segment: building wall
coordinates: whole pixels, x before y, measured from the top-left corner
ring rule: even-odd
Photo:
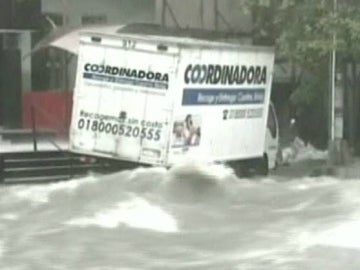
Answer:
[[[117,24],[137,22],[153,22],[155,13],[155,0],[85,0],[87,1],[79,0],[42,0],[42,13],[50,13],[63,14],[67,15],[67,24],[74,27],[82,25],[82,16],[95,16],[104,15],[106,18],[106,23],[113,24]]]
[[[228,0],[224,1],[214,0],[167,0],[168,5],[175,15],[180,27],[184,28],[189,27],[201,28],[209,30],[231,30],[243,32],[249,32],[251,28],[251,15],[242,11],[241,6],[241,0]],[[162,17],[164,4],[164,0],[156,0],[156,19],[158,23],[162,23]],[[172,17],[169,9],[166,9],[164,20],[166,26],[177,26]],[[216,6],[221,15],[216,15]],[[226,22],[220,17],[222,16]]]
[[[19,34],[19,48],[21,52],[21,56],[22,82],[22,92],[26,92],[31,91],[31,84],[32,86],[31,77],[31,56],[30,58],[29,53],[31,50],[31,32],[29,31],[24,31]]]
[[[48,16],[54,23],[62,21],[63,25],[70,28],[74,28],[90,24],[114,24],[143,23],[153,23],[155,20],[155,0],[68,0],[42,0],[42,13]],[[73,57],[70,61],[68,57],[59,61],[58,53],[55,57],[52,53],[54,60],[49,59],[49,89],[53,90],[68,91],[72,90],[75,82],[77,57]],[[87,19],[84,21],[85,16]]]
[[[68,0],[42,0],[42,13],[48,15],[55,22],[62,21],[63,24],[70,27],[78,27],[84,24],[84,16],[90,19],[92,15],[95,23],[98,18],[102,23],[113,24],[122,24],[138,22],[158,23],[162,23],[163,0]],[[182,28],[191,27],[212,30],[232,30],[238,32],[248,32],[251,27],[251,18],[250,14],[241,13],[240,0],[228,0],[224,1],[210,0],[167,0],[168,5]],[[64,66],[64,61],[48,65],[54,67],[51,72],[49,88],[55,90],[72,90],[74,85],[76,70],[76,58],[73,58],[67,66],[67,72],[59,74],[59,65]],[[171,18],[169,9],[166,9],[165,16],[165,26],[171,26],[176,25]],[[215,15],[216,5],[221,15]],[[59,85],[57,78],[64,76]],[[222,15],[226,21],[226,24],[221,18]],[[246,43],[249,43],[248,38],[246,38]]]

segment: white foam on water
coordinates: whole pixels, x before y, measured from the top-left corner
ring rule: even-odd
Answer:
[[[120,224],[124,224],[130,227],[135,228],[152,230],[167,233],[174,233],[178,232],[178,227],[176,219],[158,206],[153,205],[141,198],[133,198],[131,200],[117,204],[114,208],[97,212],[93,217],[81,217],[70,220],[65,223],[67,225],[78,226],[82,227],[95,226],[111,229],[118,227]]]
[[[328,158],[328,151],[325,150],[325,151],[317,149],[313,146],[310,144],[305,144],[300,138],[296,137],[290,146],[286,147],[282,149],[282,156],[283,160],[285,163],[290,162],[297,162],[305,160],[324,160]]]
[[[13,194],[17,199],[26,200],[30,201],[32,203],[37,204],[41,204],[48,203],[49,197],[53,192],[58,191],[65,191],[70,192],[74,190],[84,183],[92,182],[97,180],[97,178],[93,176],[89,176],[79,179],[74,179],[69,181],[65,181],[46,185],[31,186],[31,187],[27,186],[15,187]]]
[[[183,174],[192,173],[196,174],[196,173],[213,177],[219,179],[219,180],[224,179],[232,175],[233,175],[233,170],[223,164],[218,164],[210,162],[185,161],[187,162],[180,163],[171,168],[170,173],[171,174]]]
[[[283,213],[292,213],[299,212],[303,211],[307,209],[316,202],[316,199],[312,199],[302,202],[290,207],[281,208],[281,209],[274,210],[274,212]]]
[[[170,169],[168,174],[166,175],[164,183],[165,185],[172,184],[187,184],[191,188],[195,188],[194,186],[198,187],[201,184],[206,186],[209,185],[232,186],[230,182],[234,181],[237,183],[238,180],[235,176],[233,169],[223,164],[208,163],[190,162],[183,162],[185,163],[178,164]]]
[[[296,158],[297,161],[304,160],[324,160],[328,158],[328,151],[324,150],[326,151],[319,150],[312,146],[312,145],[309,144],[303,148],[301,148]]]
[[[302,259],[301,258],[294,256],[291,255],[286,252],[286,246],[282,247],[284,248],[278,247],[280,248],[261,249],[252,251],[244,252],[239,256],[233,256],[238,259],[251,261],[258,260],[264,260],[265,257],[267,261],[269,261],[273,265],[281,265],[286,264],[291,262],[292,263],[296,261],[300,261]],[[252,266],[251,269],[253,268]]]
[[[342,181],[342,180],[332,177],[324,176],[326,177],[303,177],[289,183],[288,188],[291,190],[300,190],[298,191],[304,190],[308,190],[318,188],[322,188],[334,186],[339,185],[341,185]]]
[[[345,248],[356,249],[360,249],[360,230],[359,232],[360,224],[360,220],[349,220],[344,222],[338,223],[330,228],[317,232],[311,231],[304,231],[298,234],[296,241],[300,250],[304,250],[314,246],[329,246]]]
[[[0,214],[0,219],[12,221],[16,220],[20,217],[17,214],[13,213],[5,213],[1,215]]]
[[[145,175],[150,173],[165,174],[167,171],[168,170],[164,167],[148,167],[150,168],[138,167],[140,168],[136,168],[130,171],[129,179],[131,180],[132,179],[137,178],[142,175]]]
[[[240,253],[241,254],[240,257],[242,259],[257,259],[261,258],[265,256],[268,256],[279,252],[279,249],[256,249],[258,250],[253,250]]]
[[[348,248],[360,249],[360,216],[358,220],[350,220],[343,223],[337,225],[332,228],[321,233],[313,240],[315,245],[316,244]]]
[[[306,230],[306,226],[303,232],[299,234],[298,240],[301,247],[306,248],[317,245],[339,247],[343,248],[360,249],[360,214],[359,210],[360,206],[360,200],[359,181],[345,181],[338,180],[338,185],[334,187],[337,191],[337,200],[336,205],[341,206],[348,212],[348,216],[337,220],[333,222],[325,222],[319,227]]]
[[[5,252],[5,246],[4,242],[0,240],[0,258],[2,258]]]

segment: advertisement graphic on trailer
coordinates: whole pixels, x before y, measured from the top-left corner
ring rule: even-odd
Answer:
[[[197,146],[200,144],[201,136],[201,119],[200,115],[193,115],[189,114],[182,117],[178,117],[174,122],[173,131],[172,146],[173,148],[193,146]]]

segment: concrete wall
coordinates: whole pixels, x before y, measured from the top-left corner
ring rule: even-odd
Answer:
[[[32,86],[31,77],[31,57],[28,57],[28,55],[31,50],[31,32],[29,31],[24,31],[19,34],[19,48],[21,52],[21,58],[22,64],[21,62],[22,78],[22,93],[26,92],[31,91]]]
[[[19,49],[21,56],[21,69],[22,75],[21,79],[22,91],[26,92],[31,90],[31,57],[26,57],[31,50],[31,31],[23,30],[8,30],[4,29],[0,30],[0,34],[4,43],[8,35],[12,35],[16,40],[14,47],[7,48],[9,49]],[[0,50],[5,48],[5,44],[0,44]]]
[[[155,19],[155,0],[42,0],[42,13],[57,14],[63,16],[64,24],[69,27],[78,27],[82,25],[82,16],[86,15],[101,16],[106,16],[106,24],[121,24],[145,22],[148,23],[154,23]],[[73,89],[75,81],[77,57],[73,57],[67,66],[67,79],[64,77],[62,84],[51,88],[68,91]],[[59,72],[57,69],[52,72]]]
[[[66,14],[68,17],[68,26],[81,26],[81,17],[84,15],[105,15],[109,24],[118,24],[136,22],[153,22],[155,14],[155,0],[87,0],[86,1],[80,0],[42,0],[42,13],[55,13]]]

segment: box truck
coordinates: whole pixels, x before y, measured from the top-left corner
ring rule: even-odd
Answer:
[[[87,32],[81,34],[78,58],[77,75],[74,92],[74,101],[70,131],[70,150],[76,153],[152,165],[171,166],[177,163],[189,160],[224,162],[231,164],[252,164],[265,174],[270,166],[275,167],[276,145],[276,135],[267,127],[269,114],[274,55],[272,48],[200,40],[192,38],[127,34],[117,34],[111,35]],[[273,141],[270,147],[266,147],[266,137]],[[275,118],[273,125],[278,126]]]

